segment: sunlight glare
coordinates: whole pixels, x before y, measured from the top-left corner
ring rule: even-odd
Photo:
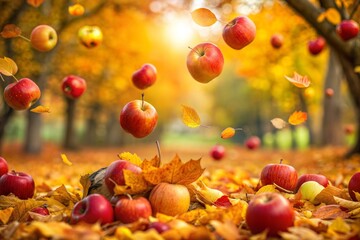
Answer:
[[[166,27],[166,34],[168,38],[173,45],[181,47],[185,45],[186,46],[188,46],[193,36],[194,32],[192,25],[192,22],[184,18],[178,18],[174,17],[171,21],[167,21],[169,22]]]

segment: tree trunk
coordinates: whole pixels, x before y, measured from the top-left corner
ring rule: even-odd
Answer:
[[[28,111],[27,116],[27,121],[26,134],[24,148],[24,152],[33,154],[40,153],[42,150],[42,142],[41,131],[42,121],[41,114],[35,113]]]
[[[323,110],[321,139],[321,145],[339,145],[343,144],[343,136],[341,128],[341,106],[340,99],[341,81],[343,77],[343,72],[337,56],[335,52],[330,48],[330,53],[327,72],[325,77],[324,92],[325,93],[326,89],[331,89],[335,92],[333,96],[328,96],[325,94],[324,93]]]
[[[66,98],[67,105],[66,114],[66,118],[65,133],[63,145],[65,149],[75,149],[78,147],[77,145],[75,127],[75,122],[76,104],[76,100],[68,98]]]

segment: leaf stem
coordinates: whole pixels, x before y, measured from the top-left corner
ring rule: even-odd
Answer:
[[[161,155],[160,144],[158,140],[156,140],[156,145],[158,153],[159,159],[159,166],[156,167],[160,167],[161,166],[161,162],[162,158]]]
[[[3,82],[5,82],[5,80],[2,75],[1,73],[0,76]]]
[[[30,42],[30,39],[22,35],[19,35],[19,37],[29,42]]]
[[[19,81],[13,74],[12,76],[16,81],[17,83]]]

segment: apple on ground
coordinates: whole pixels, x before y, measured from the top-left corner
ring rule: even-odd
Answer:
[[[298,178],[296,187],[295,188],[295,192],[297,192],[302,184],[308,181],[315,181],[317,182],[324,187],[326,187],[329,185],[329,181],[326,176],[319,174],[303,174]]]
[[[42,52],[46,52],[49,51],[55,47],[58,39],[56,31],[50,26],[46,25],[39,25],[33,29],[30,36],[30,42],[32,47],[37,50]]]
[[[0,157],[0,177],[5,174],[7,173],[9,168],[8,169],[8,164],[6,160],[2,157]]]
[[[246,223],[250,230],[254,234],[258,234],[268,229],[268,236],[277,236],[279,232],[283,232],[294,225],[295,215],[294,209],[290,204],[288,200],[279,193],[271,192],[266,192],[254,196],[249,203],[246,213],[245,220],[246,218]]]
[[[223,30],[222,35],[224,40],[227,45],[234,49],[239,50],[250,44],[255,38],[256,34],[256,26],[253,21],[249,18],[245,16],[241,16],[233,19],[233,20],[226,24]]]
[[[110,192],[114,195],[114,191],[115,183],[118,185],[125,185],[124,172],[124,170],[128,170],[140,174],[142,170],[141,169],[140,167],[126,160],[121,160],[121,159],[113,162],[108,166],[105,172],[104,178],[105,184]]]
[[[11,171],[4,174],[0,177],[0,195],[8,195],[11,193],[13,194],[20,199],[25,199],[32,198],[34,194],[35,190],[35,184],[33,179],[29,174],[22,172]]]
[[[187,57],[187,67],[189,72],[193,78],[197,81],[201,83],[207,83],[220,75],[223,69],[224,62],[224,58],[222,53],[220,49],[215,45],[211,43],[205,42],[206,43],[201,43],[192,48]]]
[[[308,43],[308,48],[309,52],[313,55],[317,55],[322,52],[326,44],[326,42],[324,38],[320,37],[317,38],[313,40],[310,40]]]
[[[87,196],[75,204],[71,214],[71,223],[74,224],[81,222],[92,224],[96,223],[105,224],[113,222],[114,218],[114,211],[112,206],[110,202],[103,195],[97,194],[92,194]]]
[[[101,29],[97,26],[84,26],[79,29],[78,34],[79,39],[82,44],[83,45],[88,48],[93,48],[101,44],[103,39],[103,35]]]
[[[245,145],[246,147],[251,150],[258,149],[256,148],[260,147],[261,143],[261,139],[259,137],[255,136],[252,136],[247,139],[246,138]]]
[[[40,220],[46,218],[43,216],[49,216],[50,214],[50,213],[46,205],[42,206],[36,207],[30,210],[29,213],[28,221],[36,220]]]
[[[144,64],[141,68],[134,72],[132,76],[132,81],[133,83],[137,88],[142,90],[147,88],[154,84],[157,78],[157,71],[154,65],[150,64]]]
[[[273,48],[278,49],[282,47],[284,40],[284,38],[282,34],[276,33],[278,34],[273,34],[271,37],[270,42]]]
[[[316,197],[325,187],[316,181],[305,181],[300,187],[297,193],[301,195],[301,199],[310,201],[310,202],[314,204],[318,204],[317,200],[316,202],[315,199]]]
[[[336,30],[337,34],[343,39],[341,40],[347,41],[354,38],[358,35],[359,30],[359,26],[357,22],[353,20],[349,19],[351,20],[343,20],[341,23],[337,25]]]
[[[119,199],[116,204],[114,209],[115,213],[115,219],[122,222],[123,223],[131,223],[136,221],[142,218],[148,219],[152,214],[152,208],[148,199],[144,197],[137,197],[133,198],[130,196],[124,196],[120,198]]]
[[[187,212],[190,206],[190,195],[189,191],[186,186],[178,184],[174,184],[163,182],[156,185],[152,190],[149,197],[149,200],[151,204],[153,214],[160,213],[165,214],[171,216],[175,216]]]
[[[121,111],[120,116],[120,124],[123,129],[137,138],[143,138],[147,136],[152,133],[155,128],[157,124],[158,116],[156,109],[151,104],[147,102],[143,100],[134,100],[129,102],[125,105]]]
[[[68,75],[70,76],[66,76],[62,81],[62,83],[61,87],[63,92],[65,96],[72,99],[76,99],[78,98],[85,92],[86,88],[86,81],[82,78],[78,76],[72,75]]]
[[[41,92],[39,88],[35,82],[28,78],[23,78],[7,85],[4,90],[4,99],[7,104],[12,108],[15,110],[24,110],[28,109],[40,98],[41,94]]]
[[[348,191],[350,196],[352,200],[356,201],[360,201],[360,199],[357,199],[356,196],[355,192],[360,193],[360,172],[355,172],[357,173],[353,174],[349,181],[348,186]]]
[[[221,145],[217,144],[211,148],[210,153],[211,157],[215,160],[220,160],[224,157],[225,153],[225,147]]]
[[[170,226],[166,223],[160,222],[156,221],[158,222],[153,222],[149,223],[148,227],[146,228],[149,229],[154,229],[159,233],[161,234],[162,233],[166,231],[170,230]]]
[[[262,186],[274,184],[278,186],[282,189],[288,191],[294,191],[296,187],[298,179],[298,175],[294,167],[291,166],[286,164],[278,163],[280,164],[268,164],[263,168],[261,172],[260,179]]]

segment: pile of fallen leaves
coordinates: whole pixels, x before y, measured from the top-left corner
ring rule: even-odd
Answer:
[[[118,156],[124,158],[142,167],[144,173],[139,177],[129,172],[125,172],[126,186],[116,186],[115,190],[116,194],[142,194],[146,197],[150,189],[159,182],[169,182],[183,184],[187,186],[191,194],[191,206],[187,212],[177,216],[169,216],[159,213],[147,219],[142,219],[129,225],[117,221],[105,225],[80,223],[76,224],[70,224],[71,212],[75,204],[88,194],[88,190],[91,184],[88,174],[75,175],[77,171],[64,173],[68,181],[64,184],[53,186],[51,181],[36,182],[36,193],[33,198],[26,200],[21,200],[13,196],[0,196],[0,239],[7,239],[267,239],[266,232],[256,235],[252,235],[247,226],[244,219],[249,201],[257,194],[264,192],[279,192],[290,201],[296,211],[295,224],[288,231],[280,234],[279,238],[288,239],[360,239],[360,202],[352,201],[348,194],[347,183],[352,174],[360,170],[358,166],[359,158],[342,162],[318,159],[313,165],[312,173],[319,166],[328,165],[327,177],[332,183],[316,196],[316,204],[308,201],[299,199],[296,194],[282,192],[273,186],[260,187],[258,174],[264,166],[258,163],[256,172],[251,172],[250,163],[245,165],[238,162],[229,162],[215,163],[204,157],[208,169],[202,168],[202,160],[196,160],[182,161],[177,154],[169,161],[161,163],[158,156],[148,160],[142,160],[136,154],[124,153]],[[147,230],[148,223],[154,221],[166,222],[172,228],[160,234],[153,230]],[[45,216],[34,213],[29,213],[33,208],[45,205],[49,210],[51,215]],[[308,171],[301,164],[305,166],[310,163],[303,162],[298,164],[299,174]],[[72,164],[70,160],[62,156],[62,164],[68,167]],[[270,156],[253,152],[251,156],[265,158]],[[319,158],[319,153],[311,152]],[[240,161],[247,162],[244,156]]]

